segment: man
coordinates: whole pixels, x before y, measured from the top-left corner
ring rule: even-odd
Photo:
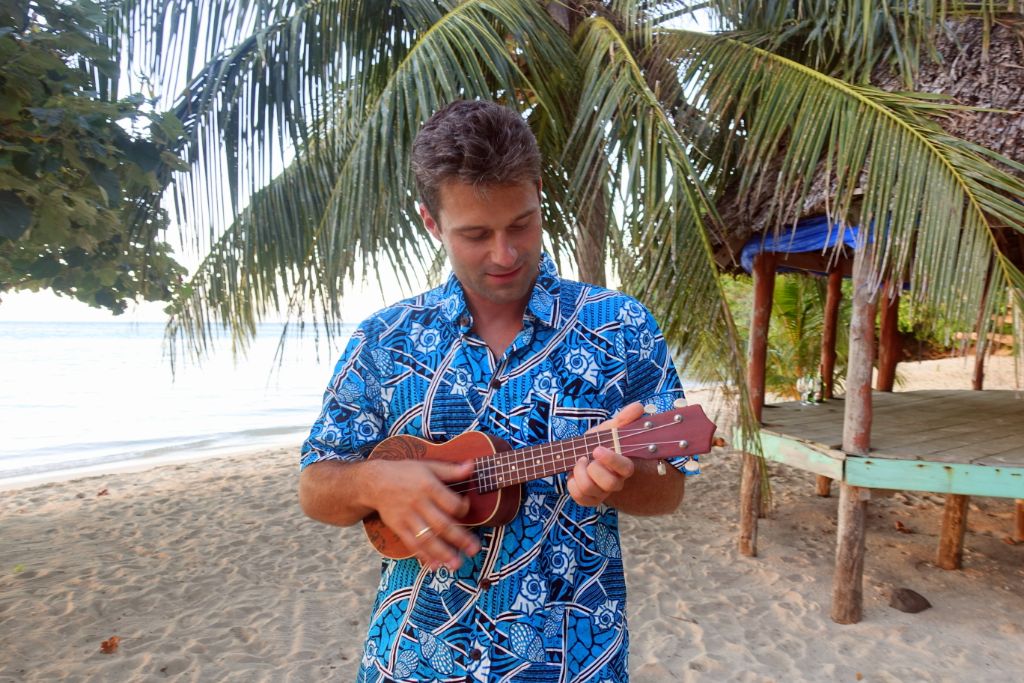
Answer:
[[[468,502],[445,485],[471,477],[472,463],[364,460],[374,445],[390,435],[411,434],[433,441],[446,441],[472,429],[504,438],[513,448],[573,438],[592,428],[627,424],[641,417],[645,406],[664,411],[683,393],[658,328],[645,308],[621,293],[558,278],[552,259],[542,253],[540,155],[532,133],[517,113],[489,102],[454,102],[430,118],[414,141],[413,160],[424,226],[444,247],[454,272],[445,285],[380,311],[358,327],[334,371],[321,414],[303,448],[299,501],[308,516],[330,524],[351,526],[375,511],[415,554],[413,559],[384,561],[359,676],[360,681],[628,680],[624,582],[616,513],[663,514],[676,509],[683,495],[683,471],[697,471],[696,462],[678,457],[662,476],[653,461],[633,461],[599,446],[566,474],[526,483],[518,516],[504,527],[467,529],[454,522],[468,510]]]

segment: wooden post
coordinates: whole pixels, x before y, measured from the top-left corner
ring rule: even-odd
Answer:
[[[972,378],[972,390],[982,390],[984,382],[984,367],[988,338],[986,332],[985,318],[987,311],[988,288],[990,278],[987,276],[982,298],[982,304],[974,327],[976,335],[976,341],[974,349],[975,356],[975,360]],[[988,274],[991,275],[991,269]]]
[[[1014,540],[1017,542],[1024,542],[1024,499],[1017,499],[1015,502],[1016,515],[1015,516],[1015,525]]]
[[[886,293],[881,305],[882,309],[880,328],[880,342],[877,387],[879,391],[892,392],[894,384],[895,375],[900,353],[900,342],[898,334],[898,316],[900,295],[899,290],[900,284],[898,280],[889,280],[885,289]]]
[[[833,579],[831,615],[832,620],[840,624],[858,623],[862,619],[865,528],[868,500],[870,496],[870,490],[841,482],[838,511],[837,548],[835,571]]]
[[[842,297],[842,268],[838,264],[829,271],[827,285],[827,295],[825,308],[821,352],[821,361],[819,370],[822,383],[822,399],[827,400],[834,398],[834,380],[836,357],[837,332],[840,306]],[[823,475],[816,475],[816,495],[823,497],[829,497],[831,492],[831,479]]]
[[[874,329],[877,295],[872,274],[873,259],[870,245],[862,245],[855,251],[853,273],[853,307],[850,328],[850,340],[844,414],[843,451],[854,456],[863,456],[869,453],[872,414],[871,385],[874,344]],[[844,483],[840,484],[840,493],[835,570],[833,584],[831,618],[839,624],[858,623],[862,618],[865,522],[869,490]]]
[[[842,295],[842,272],[841,267],[837,265],[829,272],[828,277],[826,305],[824,315],[824,324],[821,353],[821,365],[820,370],[823,387],[823,398],[827,400],[834,398],[834,377],[836,358],[836,343],[839,312]]]
[[[936,564],[941,568],[949,570],[959,569],[962,564],[963,544],[966,527],[969,496],[956,494],[948,494],[946,498],[940,536],[940,542],[937,554]]]
[[[755,256],[752,274],[754,282],[754,300],[748,354],[748,370],[747,381],[752,411],[757,420],[761,419],[764,405],[768,331],[773,297],[776,257],[771,253],[760,253]],[[761,505],[761,464],[756,455],[744,453],[740,495],[740,527],[739,550],[744,556],[756,556],[757,542],[757,521]]]
[[[830,497],[832,479],[823,475],[816,475],[816,495],[820,497]]]

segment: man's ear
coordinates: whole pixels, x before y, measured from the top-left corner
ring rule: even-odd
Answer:
[[[424,225],[430,234],[436,239],[440,240],[440,231],[439,227],[424,203],[419,203],[419,213]]]

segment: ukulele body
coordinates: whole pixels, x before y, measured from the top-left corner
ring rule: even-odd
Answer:
[[[367,460],[430,460],[452,462],[461,462],[511,449],[504,439],[473,431],[462,434],[447,442],[438,444],[414,436],[402,435],[390,437],[376,446]],[[468,527],[483,526],[501,526],[511,521],[517,513],[521,500],[521,484],[486,492],[468,491],[461,493],[469,499],[470,507],[468,513],[457,520],[458,524]],[[405,544],[380,518],[378,514],[374,513],[363,519],[364,530],[370,542],[379,553],[391,559],[406,559],[414,554]],[[476,485],[475,476],[464,484],[470,488]],[[449,485],[458,492],[460,483]]]

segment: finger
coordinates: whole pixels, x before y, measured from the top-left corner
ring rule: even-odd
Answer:
[[[597,495],[606,496],[610,493],[621,490],[624,486],[625,478],[598,461],[593,461],[587,467],[587,473],[594,487],[586,492],[592,495]]]
[[[614,426],[620,427],[640,419],[645,413],[643,405],[639,402],[633,402],[624,407],[612,418],[611,422],[615,423]]]
[[[467,556],[475,555],[480,549],[479,542],[465,528],[453,525],[432,536],[424,537],[416,552],[418,556],[424,557],[428,560],[425,564],[435,569],[442,565],[446,566],[453,571],[458,569],[463,561],[462,552]]]
[[[591,507],[598,505],[603,499],[603,492],[593,483],[588,472],[588,461],[582,457],[576,464],[567,482],[568,491],[574,500],[581,505]]]
[[[423,565],[433,569],[451,556],[438,550],[444,550],[432,542],[436,534],[432,526],[419,517],[413,517],[408,520],[409,524],[405,531],[403,540],[406,545]]]
[[[587,433],[609,429],[613,427],[620,427],[640,419],[644,414],[644,409],[642,404],[638,402],[634,402],[629,404],[621,409],[612,417],[606,420],[595,427],[590,429]]]
[[[475,462],[471,459],[460,462],[452,462],[433,460],[428,460],[424,461],[428,466],[441,481],[450,483],[462,481],[467,479],[471,476],[475,466]]]
[[[445,543],[455,553],[461,552],[470,556],[474,555],[480,551],[480,543],[475,534],[437,508],[434,512],[425,516],[430,522],[431,527],[437,538]]]
[[[433,570],[443,564],[454,563],[458,558],[457,550],[446,542],[440,535],[435,525],[424,521],[423,523],[418,523],[418,528],[412,532],[412,539],[408,544],[422,564]]]
[[[469,511],[469,501],[466,496],[460,495],[444,483],[464,482],[470,479],[474,468],[474,462],[470,461],[455,463],[436,461],[427,461],[426,464],[431,471],[439,480],[439,485],[431,490],[430,500],[447,514],[458,519],[464,517]]]
[[[627,457],[617,454],[609,448],[599,446],[593,451],[594,461],[598,462],[622,478],[629,478],[635,473],[635,464],[633,460]]]

